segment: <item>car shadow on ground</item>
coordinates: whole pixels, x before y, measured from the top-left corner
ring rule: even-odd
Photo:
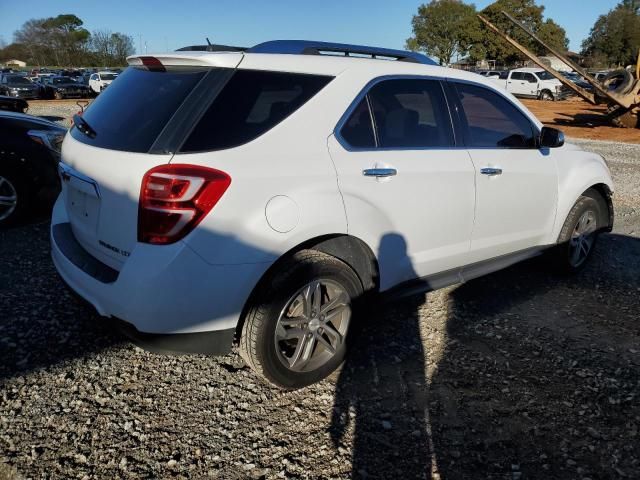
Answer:
[[[590,265],[577,276],[563,277],[550,272],[543,256],[456,287],[378,307],[367,320],[354,351],[339,374],[331,433],[338,450],[350,439],[353,443],[353,478],[608,478],[615,474],[632,476],[638,469],[638,426],[637,372],[640,365],[636,352],[640,351],[638,324],[640,280],[640,239],[621,235],[604,235]]]

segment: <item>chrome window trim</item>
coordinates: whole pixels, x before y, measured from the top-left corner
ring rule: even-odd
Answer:
[[[345,150],[350,152],[397,151],[426,151],[443,150],[464,149],[464,146],[459,144],[456,134],[454,123],[451,114],[451,109],[442,82],[446,81],[446,78],[427,75],[384,75],[373,79],[368,82],[358,94],[341,117],[334,129],[333,133],[336,139]],[[379,144],[378,134],[372,109],[368,96],[370,90],[379,83],[391,80],[429,80],[438,82],[446,105],[451,130],[453,139],[453,145],[436,147],[380,147]],[[352,147],[341,134],[342,129],[349,119],[351,115],[358,106],[364,97],[367,97],[367,102],[369,109],[376,146],[372,147]]]

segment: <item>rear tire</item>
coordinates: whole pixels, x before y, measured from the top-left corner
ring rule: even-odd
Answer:
[[[552,252],[553,266],[562,273],[577,273],[586,266],[595,249],[600,229],[602,228],[601,219],[603,218],[602,205],[598,194],[589,190],[577,200],[568,215],[558,238],[558,244]]]
[[[242,330],[239,345],[239,352],[250,367],[267,382],[284,389],[294,389],[301,388],[324,379],[342,364],[350,342],[349,331],[353,329],[354,316],[352,306],[362,297],[363,291],[362,283],[356,274],[347,264],[332,256],[313,250],[302,250],[287,260],[267,279],[251,301]]]
[[[540,94],[540,100],[545,101],[554,101],[555,99],[554,95],[548,90],[543,90]]]

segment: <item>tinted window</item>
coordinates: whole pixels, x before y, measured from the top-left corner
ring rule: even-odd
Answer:
[[[534,129],[529,119],[504,97],[485,88],[466,84],[457,84],[457,88],[468,130],[468,137],[467,142],[469,147],[508,148],[528,148],[535,147]]]
[[[555,78],[555,77],[548,72],[546,71],[541,70],[534,73],[542,80],[551,80]]]
[[[344,125],[341,130],[341,136],[347,143],[353,147],[364,148],[371,148],[375,147],[375,139],[370,112],[366,98],[363,98]]]
[[[11,76],[6,78],[8,78],[8,83],[17,84],[31,84],[31,82],[27,79],[23,77],[17,76]]]
[[[205,70],[186,70],[149,71],[143,68],[129,67],[105,90],[98,96],[84,113],[83,117],[96,133],[95,137],[91,138],[78,131],[76,127],[72,128],[71,135],[77,140],[97,147],[134,152],[147,152],[171,117],[204,74]]]
[[[387,148],[394,148],[448,147],[454,144],[452,128],[447,106],[441,86],[438,81],[410,79],[406,80],[389,80],[378,83],[370,90],[369,95],[372,105],[379,139],[380,147]]]
[[[524,74],[521,72],[513,72],[511,76],[511,79],[514,80],[521,80],[524,78]]]
[[[537,81],[536,77],[533,74],[529,73],[524,73],[523,76],[524,80],[531,83],[536,83]]]
[[[75,83],[74,80],[69,77],[60,77],[52,79],[52,80],[54,84],[60,84],[71,83]]]
[[[182,152],[190,152],[225,149],[241,145],[253,140],[278,124],[298,109],[328,83],[332,77],[265,71],[238,70],[224,87],[197,125],[181,149]]]

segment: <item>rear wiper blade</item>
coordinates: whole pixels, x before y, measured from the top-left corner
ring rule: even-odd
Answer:
[[[90,138],[95,138],[96,134],[95,130],[79,115],[75,114],[73,117],[73,121],[78,130]]]

